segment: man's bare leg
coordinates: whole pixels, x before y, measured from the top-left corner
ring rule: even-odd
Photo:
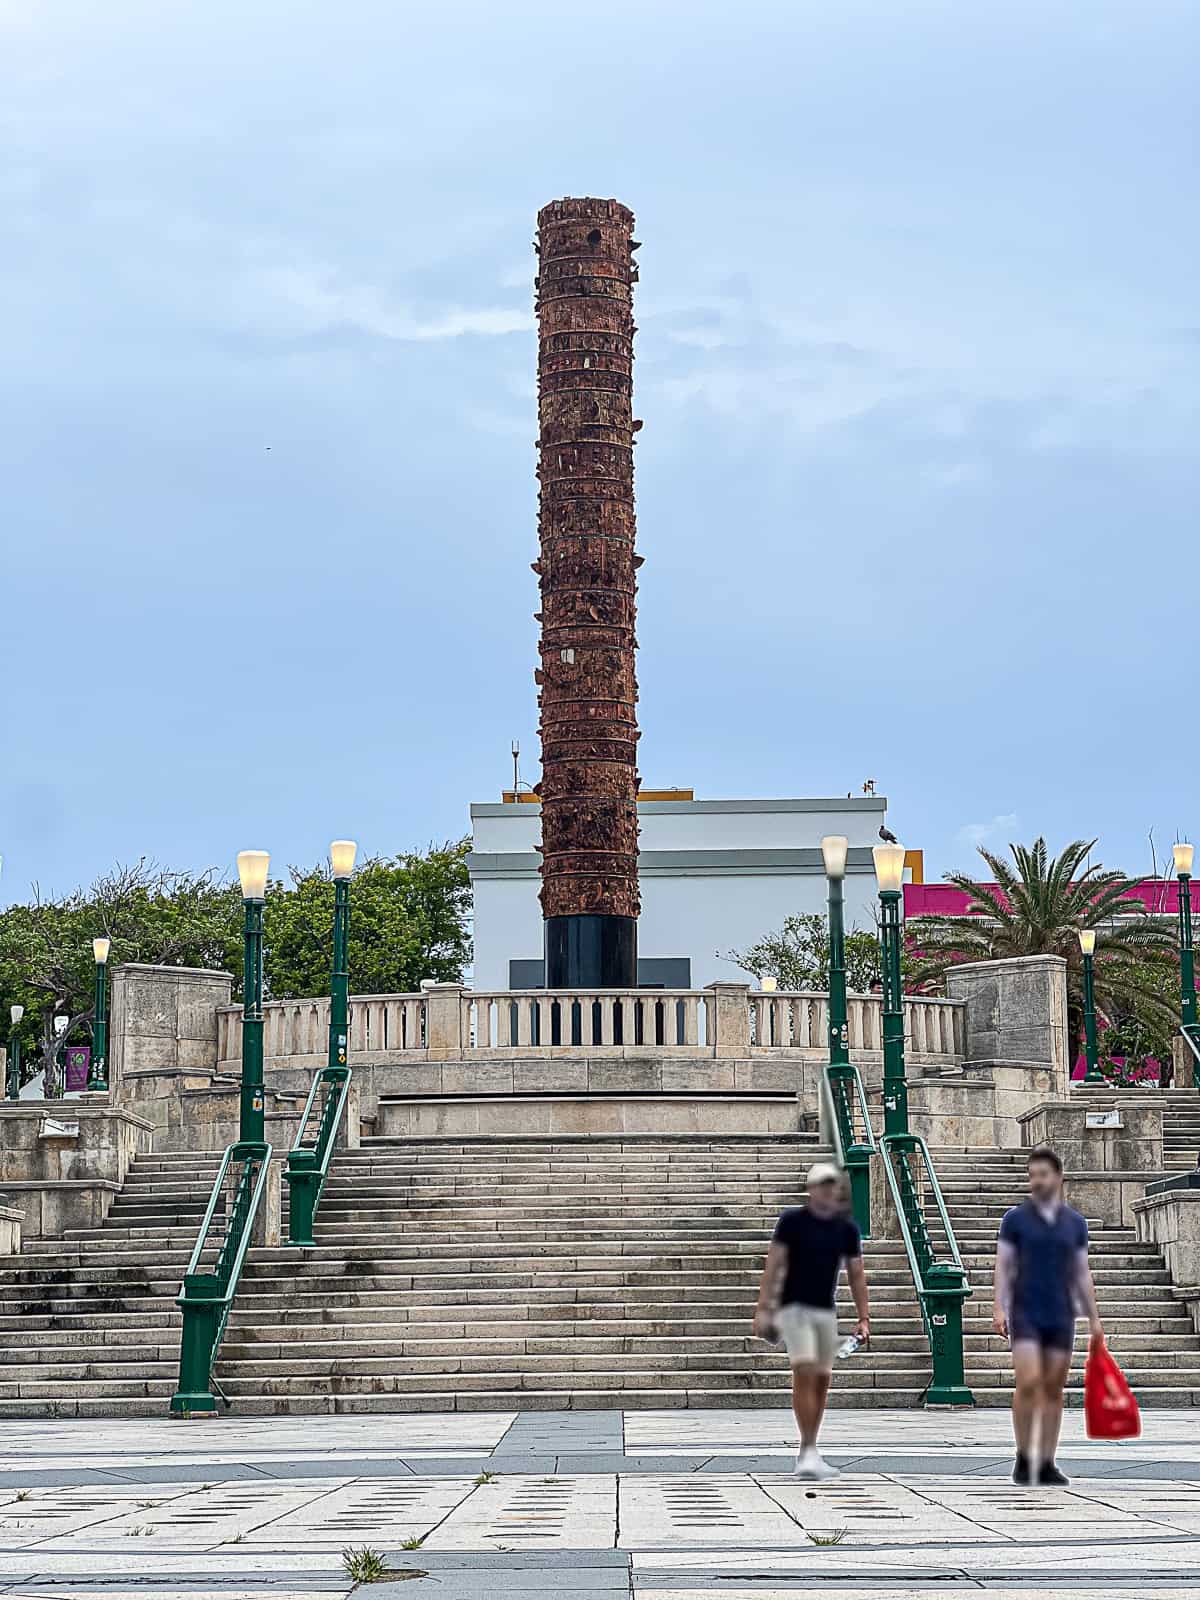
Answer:
[[[1056,1457],[1064,1407],[1064,1388],[1069,1375],[1071,1352],[1054,1349],[1047,1349],[1042,1352],[1042,1377],[1040,1459],[1041,1463],[1053,1463]]]
[[[1015,1387],[1013,1402],[1013,1427],[1017,1454],[1031,1461],[1035,1427],[1042,1407],[1044,1392],[1043,1355],[1041,1346],[1034,1341],[1022,1340],[1014,1344],[1012,1350]]]
[[[830,1374],[810,1364],[793,1366],[793,1407],[799,1431],[802,1449],[815,1448],[824,1411],[831,1378]]]

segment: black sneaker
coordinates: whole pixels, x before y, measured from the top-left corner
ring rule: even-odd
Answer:
[[[1029,1459],[1024,1455],[1018,1452],[1012,1472],[1012,1483],[1022,1486],[1029,1486],[1032,1482],[1032,1474]]]
[[[1051,1461],[1041,1462],[1037,1478],[1038,1485],[1064,1487],[1069,1485],[1070,1479]]]

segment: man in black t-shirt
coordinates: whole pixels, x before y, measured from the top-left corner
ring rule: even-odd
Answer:
[[[842,1175],[829,1163],[816,1163],[807,1175],[807,1205],[786,1210],[778,1219],[766,1261],[754,1321],[754,1331],[761,1337],[784,1340],[793,1370],[793,1406],[800,1433],[800,1446],[795,1465],[796,1475],[810,1479],[830,1479],[840,1474],[818,1454],[817,1439],[828,1393],[837,1343],[836,1288],[843,1261],[858,1316],[856,1337],[866,1343],[870,1334],[867,1286],[858,1227],[844,1212],[841,1199]]]

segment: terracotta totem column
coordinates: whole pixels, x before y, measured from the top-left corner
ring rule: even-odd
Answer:
[[[542,898],[547,987],[630,987],[636,984],[638,888],[637,747],[635,651],[636,569],[633,471],[632,344],[632,286],[636,279],[632,212],[613,200],[564,199],[543,207],[538,216],[539,423],[539,497],[541,665],[538,672],[542,763]]]

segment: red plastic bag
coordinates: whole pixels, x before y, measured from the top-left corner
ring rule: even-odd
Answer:
[[[1139,1408],[1127,1381],[1104,1342],[1100,1340],[1090,1346],[1084,1377],[1084,1405],[1087,1438],[1097,1440],[1116,1440],[1140,1437],[1141,1428]]]

